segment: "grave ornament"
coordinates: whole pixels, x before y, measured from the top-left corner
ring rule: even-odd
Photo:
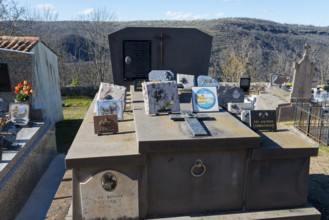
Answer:
[[[228,111],[234,114],[240,114],[243,112],[241,111],[248,110],[253,110],[254,108],[254,107],[253,103],[228,103]]]
[[[209,76],[204,75],[200,75],[199,77],[198,75],[197,82],[197,86],[202,87],[219,87],[220,85],[218,81],[213,78]]]
[[[98,100],[96,103],[97,107],[96,116],[116,115],[117,115],[118,120],[121,121],[123,120],[123,111],[122,100]]]
[[[9,121],[5,118],[0,118],[0,136],[2,137],[3,141],[3,147],[8,148],[10,148],[12,144],[16,141],[17,131],[17,130],[14,123],[10,121]]]
[[[220,106],[227,108],[227,105],[229,102],[234,103],[243,103],[244,101],[244,93],[242,89],[238,87],[228,87],[222,86],[217,89],[218,95],[218,102]]]
[[[99,134],[117,133],[118,131],[118,120],[117,115],[106,115],[104,116],[95,116],[93,117],[94,121],[94,128],[95,134],[101,135]]]
[[[201,114],[193,113],[190,111],[182,111],[181,114],[173,114],[169,115],[170,119],[174,121],[185,121],[185,123],[189,129],[192,137],[201,136],[206,136],[209,134],[208,133],[198,120],[205,120],[212,119],[212,118],[205,114]]]
[[[100,85],[96,100],[121,100],[123,108],[124,106],[125,108],[126,89],[126,87],[122,86],[120,86],[108,83],[101,82]],[[95,107],[95,112],[97,112],[97,103]]]
[[[85,182],[80,184],[80,189],[82,209],[82,215],[83,219],[138,219],[139,215],[138,196],[138,180],[131,179],[122,173],[112,170],[106,170],[93,176]]]
[[[192,101],[193,111],[196,112],[204,112],[219,111],[217,94],[216,87],[193,87],[192,90]]]
[[[176,82],[172,81],[166,81],[162,82],[145,82],[142,84],[144,104],[145,106],[145,113],[148,114],[157,114],[161,112],[179,112],[180,110],[180,106]]]
[[[177,83],[178,85],[182,85],[184,89],[190,89],[195,86],[195,77],[194,75],[182,74],[177,74]]]
[[[274,110],[250,110],[250,119],[249,117],[250,122],[249,123],[250,127],[254,129],[255,130],[262,130],[275,131],[277,127],[276,124],[276,111]]]
[[[153,70],[149,73],[148,77],[150,82],[151,81],[170,81],[174,80],[174,73],[169,70]]]

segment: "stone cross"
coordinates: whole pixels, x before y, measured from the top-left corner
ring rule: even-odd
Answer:
[[[192,133],[193,138],[194,137],[199,136],[207,136],[208,134],[204,127],[203,127],[199,121],[200,120],[202,120],[213,119],[206,114],[199,114],[193,113],[190,111],[183,111],[185,110],[181,111],[181,114],[173,114],[169,115],[170,119],[174,121],[185,121],[185,123]]]

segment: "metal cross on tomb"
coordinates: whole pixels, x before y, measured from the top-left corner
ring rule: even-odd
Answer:
[[[169,37],[163,34],[162,30],[159,37],[155,37],[155,38],[160,40],[160,68],[163,68],[163,56],[164,48],[163,50],[164,44],[164,40],[168,39]]]
[[[192,133],[193,138],[194,137],[199,136],[207,136],[208,134],[204,127],[202,125],[199,120],[203,120],[212,119],[212,117],[210,117],[206,114],[201,114],[193,113],[190,111],[181,111],[181,114],[170,114],[169,116],[171,120],[176,121],[185,121],[185,123]]]

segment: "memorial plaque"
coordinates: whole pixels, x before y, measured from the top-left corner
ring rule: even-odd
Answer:
[[[139,219],[138,192],[138,180],[134,180],[119,172],[111,170],[107,170],[96,174],[85,182],[80,184],[80,190],[82,209],[82,218],[85,219]]]
[[[122,100],[122,106],[124,107],[123,110],[125,110],[126,89],[126,87],[122,86],[120,86],[108,83],[101,82],[100,85],[96,100]],[[95,112],[97,112],[97,105],[95,105],[94,113]]]
[[[96,115],[99,116],[103,116],[115,114],[117,117],[119,121],[123,120],[123,111],[122,100],[100,100],[96,101],[97,108]]]
[[[228,111],[234,114],[238,114],[242,113],[243,110],[252,110],[254,109],[254,105],[251,103],[228,103]]]
[[[143,79],[136,79],[133,81],[134,85],[134,91],[142,91],[142,83],[146,81]]]
[[[243,110],[241,113],[241,121],[247,123],[251,122],[250,121],[250,110]]]
[[[250,127],[254,129],[255,130],[264,130],[275,131],[277,127],[276,124],[276,111],[274,110],[251,110],[250,113],[250,119],[249,123]]]
[[[193,111],[196,112],[204,112],[219,111],[217,93],[216,87],[193,87],[192,90],[192,101]]]
[[[117,115],[107,115],[105,116],[95,116],[93,117],[94,121],[94,128],[95,134],[100,134],[117,133],[118,131],[118,120]]]
[[[197,80],[197,84],[198,86],[209,87],[219,87],[220,85],[218,81],[213,78],[209,76],[203,75],[199,75],[201,76],[198,76]]]
[[[244,101],[244,93],[242,89],[238,87],[228,87],[222,86],[217,89],[218,95],[218,102],[220,106],[227,108],[227,104],[230,102],[235,103],[243,103]]]
[[[16,141],[17,131],[14,123],[10,121],[9,121],[1,128],[0,129],[0,135],[3,139],[3,147],[8,148],[10,148],[12,144]]]
[[[0,162],[2,162],[2,154],[3,142],[3,138],[4,137],[0,136]]]
[[[179,84],[183,85],[183,88],[186,89],[190,89],[195,86],[195,77],[194,75],[182,74],[177,74],[177,84]]]
[[[271,86],[277,86],[281,87],[284,84],[290,81],[290,77],[288,76],[277,74],[272,74],[271,77]]]
[[[123,42],[124,53],[123,55],[124,59],[123,63],[124,77],[125,80],[129,79],[140,78],[147,78],[148,74],[151,70],[151,41],[147,40],[126,40],[124,41]]]
[[[170,81],[174,80],[174,73],[169,70],[152,70],[148,75],[149,82],[150,81]]]
[[[143,96],[145,108],[145,113],[148,114],[156,114],[162,112],[179,112],[180,110],[180,104],[178,95],[177,86],[176,82],[172,81],[168,81],[166,82],[145,82],[142,84],[143,90]]]
[[[11,103],[9,109],[10,120],[16,125],[21,126],[27,126],[29,122],[29,116],[30,106],[29,104],[21,103],[17,102],[19,103]]]

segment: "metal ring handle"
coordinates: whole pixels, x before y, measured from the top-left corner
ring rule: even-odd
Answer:
[[[195,177],[199,177],[203,176],[206,172],[206,170],[207,170],[205,165],[204,165],[202,160],[201,159],[197,159],[194,163],[194,164],[191,169],[191,175]],[[198,173],[195,172],[200,168],[202,168],[202,172]]]

